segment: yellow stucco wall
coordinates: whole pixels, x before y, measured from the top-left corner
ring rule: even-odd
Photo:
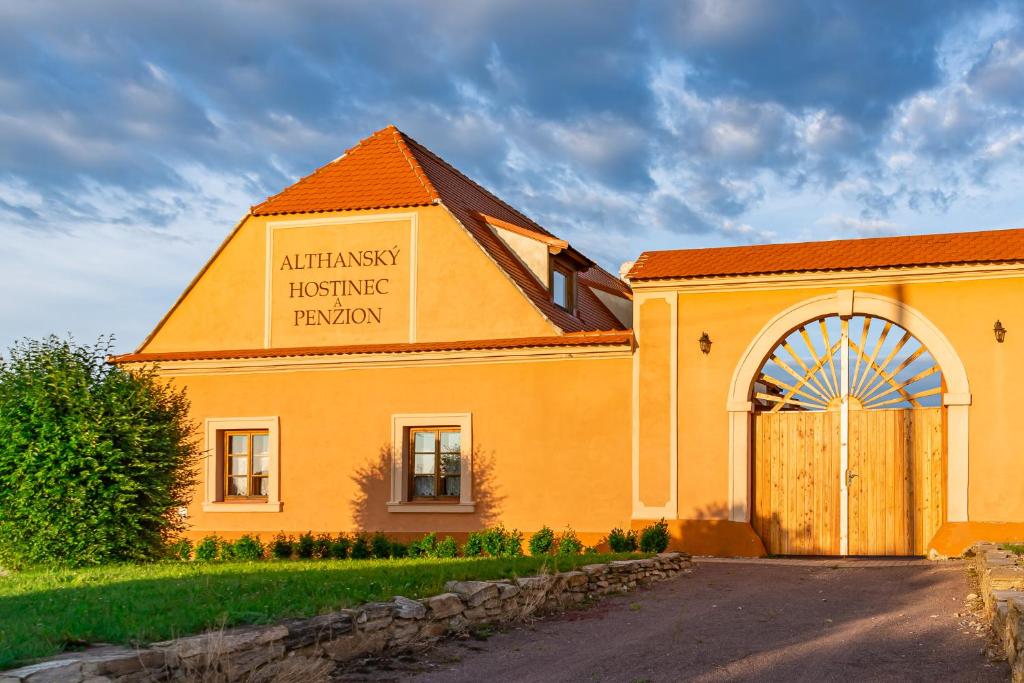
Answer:
[[[546,524],[558,530],[568,524],[578,531],[599,534],[629,524],[630,358],[622,353],[619,358],[555,360],[532,362],[236,374],[175,377],[172,381],[187,388],[196,419],[245,416],[277,416],[280,421],[281,512],[202,512],[202,481],[188,515],[193,534],[242,532],[387,530],[392,532],[471,531],[497,522],[531,532]],[[474,497],[478,506],[473,514],[392,513],[387,511],[392,413],[468,412],[472,414]]]
[[[439,205],[414,209],[339,212],[285,216],[247,217],[141,351],[150,352],[264,348],[265,340],[268,223],[281,225],[296,221],[310,221],[310,226],[275,229],[271,268],[273,293],[271,308],[273,323],[270,347],[466,340],[550,335],[559,333],[535,308],[446,209]],[[341,278],[387,278],[388,295],[352,298],[358,306],[382,306],[384,321],[379,325],[316,327],[291,325],[293,312],[308,301],[311,308],[331,308],[335,297],[288,300],[289,283]],[[402,252],[397,267],[387,267],[281,272],[282,260],[287,254],[331,250],[390,249],[396,247]],[[409,213],[416,215],[416,283],[409,283],[411,246]],[[415,312],[410,309],[410,292],[415,291]],[[408,321],[413,313],[416,323],[411,336]],[[332,223],[336,218],[352,222]]]
[[[1024,277],[966,279],[951,277],[946,281],[862,285],[852,284],[691,292],[684,286],[675,290],[678,308],[678,468],[679,518],[684,520],[729,519],[729,424],[726,406],[732,376],[749,343],[772,318],[793,305],[819,295],[833,295],[839,290],[876,294],[898,300],[922,313],[948,338],[965,367],[973,399],[970,407],[968,513],[971,522],[1024,522],[1024,445],[1021,441],[1014,389],[1024,385],[1024,304]],[[995,342],[992,327],[997,318],[1010,330],[1003,345]],[[706,330],[714,341],[710,355],[701,354],[696,340]],[[638,335],[642,341],[647,333],[642,315]]]

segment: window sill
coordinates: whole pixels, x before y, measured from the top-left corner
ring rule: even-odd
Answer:
[[[242,502],[227,502],[220,501],[216,502],[204,502],[202,505],[202,512],[241,512],[245,513],[254,512],[280,512],[282,509],[282,502],[254,502],[250,503]]]
[[[388,512],[403,513],[473,513],[475,510],[475,503],[443,503],[389,502],[387,505]]]

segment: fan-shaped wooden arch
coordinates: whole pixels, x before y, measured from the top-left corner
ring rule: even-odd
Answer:
[[[778,344],[760,370],[754,385],[753,398],[758,409],[769,412],[788,410],[821,411],[838,410],[845,395],[851,408],[869,409],[937,406],[942,392],[940,368],[926,348],[907,331],[894,322],[870,316],[839,317],[832,316],[807,323],[792,332]],[[848,354],[845,368],[843,362],[843,352]]]

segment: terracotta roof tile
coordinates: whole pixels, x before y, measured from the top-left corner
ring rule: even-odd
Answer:
[[[402,134],[392,125],[363,140],[340,157],[315,171],[284,190],[252,208],[252,215],[264,215],[329,211],[336,210],[385,208],[429,205],[438,199],[437,194],[411,156]]]
[[[593,266],[580,281],[576,316],[553,304],[547,286],[536,278],[486,224],[483,214],[542,235],[554,237],[550,232],[473,181],[435,154],[392,125],[366,138],[339,158],[252,209],[254,215],[297,213],[429,205],[440,200],[466,228],[481,246],[546,317],[565,332],[624,328],[588,288],[591,282],[628,299],[629,286]]]
[[[796,272],[855,270],[891,267],[908,267],[1024,261],[1024,229],[984,231],[750,246],[644,252],[638,259],[628,275],[630,280],[748,275]]]
[[[632,332],[628,330],[615,329],[579,332],[554,336],[444,342],[429,342],[310,347],[169,352],[133,353],[111,356],[108,360],[113,363],[149,363],[183,361],[342,355],[417,353],[445,351],[557,347],[602,346],[617,346],[632,345],[634,340]]]

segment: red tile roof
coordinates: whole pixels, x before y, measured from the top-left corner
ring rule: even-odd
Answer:
[[[153,352],[133,353],[111,356],[108,360],[113,363],[143,363],[209,360],[317,356],[338,355],[417,353],[444,351],[558,347],[603,346],[625,346],[633,344],[634,340],[631,330],[612,330],[579,332],[554,336],[444,342],[429,342],[312,347],[271,348],[177,352]]]
[[[403,135],[393,125],[375,133],[348,150],[339,158],[323,166],[284,190],[252,208],[251,213],[258,216],[265,215],[359,209],[373,209],[429,205],[438,199],[437,192],[424,176],[421,167],[413,160]]]
[[[440,202],[444,204],[497,264],[546,317],[564,331],[623,329],[622,325],[586,286],[588,278],[581,278],[584,287],[579,287],[577,315],[573,315],[553,303],[545,283],[541,283],[486,224],[485,215],[542,235],[554,237],[550,232],[470,179],[432,152],[393,126],[389,126],[365,139],[342,156],[252,209],[253,215],[419,206]],[[615,293],[628,297],[628,286],[600,270],[604,275],[592,275]]]
[[[1024,261],[1024,229],[984,231],[751,246],[643,252],[628,274],[630,281],[672,278],[691,278],[800,272],[855,270],[882,268],[1011,262]]]

